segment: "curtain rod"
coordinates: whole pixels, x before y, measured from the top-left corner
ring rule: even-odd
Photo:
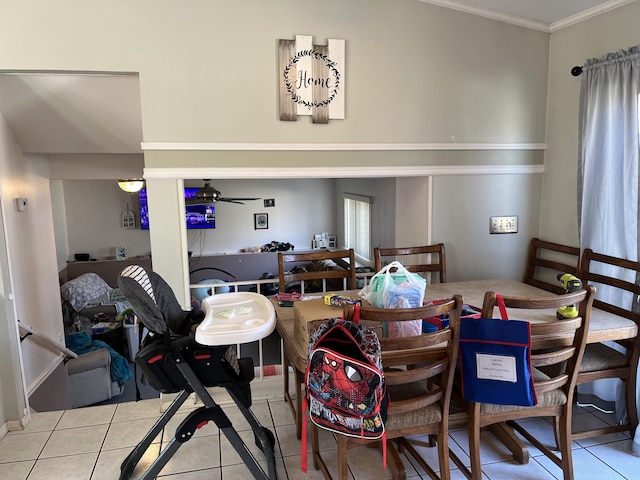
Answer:
[[[583,70],[584,69],[580,66],[574,66],[571,70],[571,75],[573,75],[575,77],[580,76]]]

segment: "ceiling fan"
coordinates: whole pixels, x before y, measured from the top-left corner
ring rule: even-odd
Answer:
[[[209,205],[220,201],[224,202],[235,203],[244,205],[243,201],[257,200],[260,198],[231,198],[223,197],[221,192],[210,185],[211,179],[202,179],[205,183],[203,187],[196,192],[196,198],[186,198],[185,201],[186,205]]]

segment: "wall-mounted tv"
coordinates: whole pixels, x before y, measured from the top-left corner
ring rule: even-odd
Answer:
[[[209,205],[187,205],[185,215],[186,225],[187,229],[211,229],[215,228],[215,209],[213,204]],[[149,229],[148,205],[147,196],[147,190],[144,188],[139,191],[139,199],[140,225],[142,229]],[[196,193],[200,188],[193,188],[185,187],[185,199],[190,198],[196,198]]]

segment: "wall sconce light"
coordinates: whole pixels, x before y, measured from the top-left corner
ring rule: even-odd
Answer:
[[[118,186],[124,191],[130,193],[135,193],[140,191],[144,185],[144,179],[119,179],[118,182]]]

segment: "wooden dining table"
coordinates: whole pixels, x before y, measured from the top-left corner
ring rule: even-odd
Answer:
[[[301,407],[302,385],[307,361],[308,343],[296,338],[294,327],[296,305],[289,307],[279,306],[277,300],[273,300],[276,313],[276,328],[283,340],[284,378],[285,399],[289,404],[292,414],[296,420],[297,438],[301,437]],[[520,281],[509,279],[486,279],[426,285],[424,301],[428,301],[449,298],[456,294],[462,295],[465,304],[481,309],[486,291],[493,291],[508,296],[545,297],[555,296],[555,294],[524,283]],[[587,343],[634,338],[639,333],[636,324],[630,320],[593,307],[591,314]],[[515,459],[521,463],[527,463],[529,456],[527,447],[505,424],[496,424],[491,430],[513,453]],[[556,319],[555,310],[547,312],[539,310],[529,312],[520,309],[513,318],[507,309],[510,318],[539,322],[547,320],[552,321]],[[317,321],[341,316],[342,311],[327,305],[326,309],[319,308]],[[464,426],[467,422],[466,414],[461,412],[450,414],[450,427]],[[295,391],[295,402],[289,390],[289,377],[287,373],[289,365],[293,368],[296,380]],[[326,292],[353,297],[358,296],[358,290],[336,292]],[[323,296],[324,292],[310,295]]]

